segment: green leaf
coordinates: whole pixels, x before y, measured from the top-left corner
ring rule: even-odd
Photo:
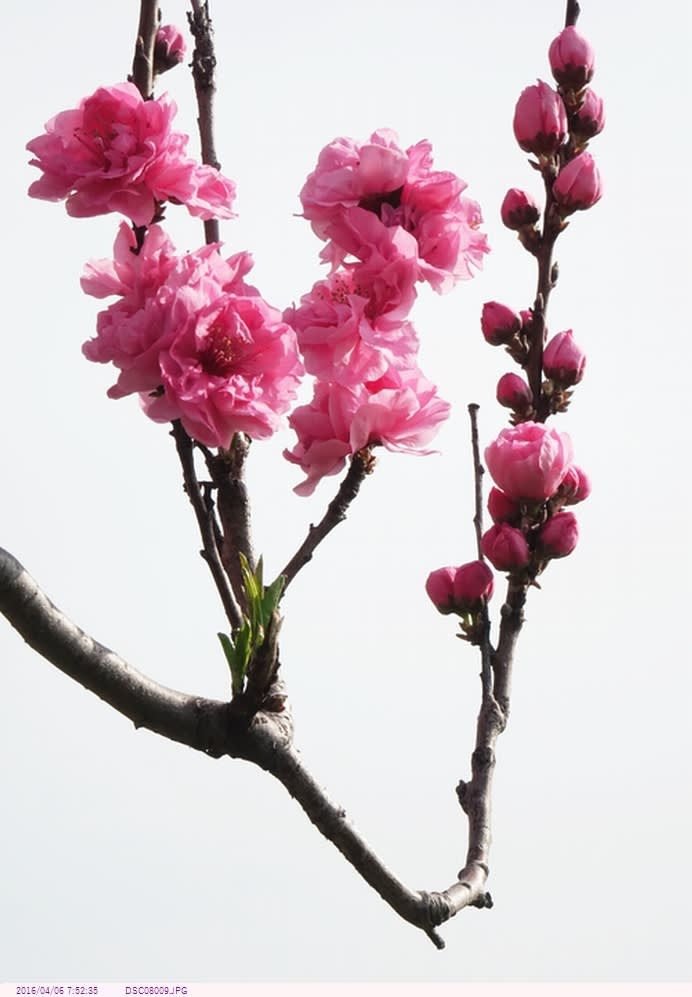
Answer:
[[[284,575],[280,575],[273,583],[264,590],[264,594],[262,598],[262,619],[264,627],[268,627],[270,621],[273,614],[277,607],[284,589],[286,579]]]

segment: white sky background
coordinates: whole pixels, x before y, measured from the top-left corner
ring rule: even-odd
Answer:
[[[690,788],[689,517],[689,28],[685,3],[584,3],[580,26],[598,50],[594,88],[607,100],[607,131],[591,144],[607,188],[602,204],[578,216],[557,245],[561,274],[548,317],[552,332],[571,327],[590,358],[570,412],[554,422],[573,436],[578,461],[593,474],[594,496],[577,510],[583,535],[575,555],[550,567],[530,601],[517,655],[511,723],[498,745],[491,880],[493,911],[467,910],[441,929],[449,947],[441,953],[387,907],[320,836],[278,783],[244,762],[210,759],[139,730],[37,656],[0,620],[2,801],[0,917],[0,978],[22,980],[689,980],[691,792]],[[240,219],[222,227],[230,251],[248,248],[256,255],[255,281],[269,301],[283,307],[312,286],[320,245],[300,218],[297,194],[322,145],[338,134],[365,138],[376,126],[394,127],[405,146],[429,137],[438,168],[458,171],[482,206],[493,251],[482,274],[444,298],[422,289],[412,317],[422,337],[422,367],[456,408],[432,458],[383,455],[348,518],[294,583],[286,602],[282,659],[296,718],[296,741],[313,770],[396,874],[413,889],[445,889],[464,863],[467,830],[453,788],[468,773],[479,694],[477,654],[454,638],[455,623],[434,613],[422,589],[430,569],[474,557],[471,463],[465,405],[478,400],[485,444],[505,422],[493,390],[507,358],[482,342],[478,314],[485,299],[527,307],[536,286],[532,261],[499,222],[499,202],[509,186],[540,187],[510,132],[514,103],[522,87],[548,75],[547,46],[564,22],[563,0],[456,2],[449,0],[259,3],[217,1],[213,8],[219,63],[217,148],[226,173],[238,182]],[[112,372],[83,360],[79,345],[92,334],[98,303],[80,293],[78,279],[85,260],[109,254],[118,219],[70,220],[61,206],[29,200],[25,145],[53,114],[128,73],[138,4],[37,1],[4,10],[4,278],[1,539],[81,627],[167,686],[223,698],[229,681],[215,633],[224,626],[167,432],[141,415],[135,400],[108,401]],[[273,575],[335,492],[337,479],[326,480],[309,501],[290,493],[300,474],[280,457],[290,433],[252,450],[249,470],[255,501],[255,541]],[[180,129],[195,134],[191,87],[182,67],[161,80],[180,102]],[[201,225],[171,206],[167,226],[181,250],[202,243]],[[182,23],[184,3],[164,3],[164,20]]]

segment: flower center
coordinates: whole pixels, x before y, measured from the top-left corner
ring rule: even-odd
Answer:
[[[208,330],[206,343],[200,353],[200,362],[205,373],[213,376],[228,377],[232,371],[237,358],[232,340],[223,326],[216,322],[211,325]]]
[[[384,205],[388,205],[395,210],[400,207],[403,190],[403,186],[389,192],[374,194],[361,198],[358,205],[363,209],[371,211],[380,217],[382,213],[381,209]]]

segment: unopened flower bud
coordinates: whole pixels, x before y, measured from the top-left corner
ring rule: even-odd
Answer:
[[[532,405],[533,395],[526,381],[519,375],[512,373],[506,373],[498,381],[496,392],[496,397],[499,404],[516,412],[524,412]]]
[[[557,558],[569,555],[576,547],[579,535],[578,525],[575,515],[570,512],[559,512],[548,520],[541,529],[538,536],[537,549],[544,557]]]
[[[498,523],[485,532],[481,539],[481,549],[485,557],[500,571],[513,571],[524,567],[529,563],[530,553],[526,539],[521,531],[505,523]]]
[[[499,488],[493,486],[488,496],[487,505],[488,511],[494,523],[506,522],[511,523],[518,521],[520,516],[520,506]]]
[[[568,163],[560,172],[553,185],[553,193],[557,202],[561,207],[563,215],[579,210],[587,209],[597,203],[602,194],[600,175],[592,156],[587,152],[583,152]]]
[[[559,94],[546,83],[539,80],[537,84],[526,88],[519,97],[516,105],[513,124],[515,137],[521,148],[537,155],[553,155],[564,141],[568,126],[565,107]]]
[[[465,612],[477,610],[490,599],[493,593],[494,583],[492,571],[483,561],[477,560],[460,566],[456,571],[453,587],[455,601],[460,611]]]
[[[507,306],[494,301],[485,303],[482,310],[481,323],[482,332],[487,342],[491,345],[503,345],[508,343],[521,327],[521,319],[519,315]]]
[[[446,614],[455,612],[454,587],[454,580],[457,568],[450,566],[437,569],[430,573],[425,584],[426,592],[433,603],[440,612]]]
[[[603,130],[605,123],[604,101],[590,88],[585,91],[581,107],[574,114],[571,119],[571,129],[577,139],[583,143],[592,138]]]
[[[592,488],[590,479],[586,473],[578,466],[572,465],[568,470],[560,486],[559,494],[565,496],[565,504],[570,505],[576,504],[584,500],[590,495]]]
[[[579,90],[588,84],[593,76],[595,64],[594,50],[589,42],[579,34],[574,26],[568,26],[561,31],[551,44],[549,50],[549,61],[554,78],[563,87],[574,90]]]
[[[154,68],[155,74],[160,74],[173,68],[184,60],[186,52],[186,44],[181,30],[174,25],[168,24],[160,26],[156,34],[154,50]]]
[[[551,338],[544,349],[543,358],[543,368],[546,376],[562,388],[570,387],[581,382],[586,364],[586,355],[574,340],[572,330],[567,330],[557,334]]]
[[[505,226],[512,230],[517,231],[526,226],[533,226],[539,220],[539,210],[534,200],[525,192],[517,188],[512,188],[506,193],[501,206],[501,217]]]

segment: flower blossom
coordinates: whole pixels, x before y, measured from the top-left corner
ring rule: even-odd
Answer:
[[[54,201],[65,199],[68,213],[76,217],[88,217],[113,212],[120,212],[138,225],[149,225],[155,218],[160,204],[165,201],[184,204],[191,215],[204,219],[234,217],[231,208],[235,195],[235,185],[211,166],[199,164],[186,156],[187,135],[171,130],[177,105],[166,95],[145,102],[134,84],[124,83],[111,87],[102,87],[83,100],[78,108],[61,112],[47,123],[45,132],[28,143],[27,148],[35,157],[30,162],[42,171],[42,176],[29,187],[29,196]]]
[[[316,381],[313,401],[295,409],[288,419],[299,440],[292,450],[284,450],[284,456],[291,462],[299,465],[308,477],[293,490],[300,495],[311,495],[320,478],[340,472],[347,458],[368,445],[381,445],[392,451],[426,454],[430,452],[425,448],[449,413],[450,405],[437,396],[437,388],[414,367],[400,370],[391,367],[384,376],[375,381],[352,386]]]
[[[416,295],[414,280],[416,264],[415,243],[409,234],[400,229],[393,240],[388,240],[382,252],[374,246],[367,261],[343,267],[315,284],[310,292],[302,297],[300,306],[285,310],[284,317],[295,329],[307,372],[322,380],[354,385],[379,378],[393,365],[410,365],[418,350],[418,341],[413,326],[406,319]]]
[[[452,173],[432,170],[431,144],[424,140],[404,151],[400,148],[396,134],[389,129],[379,129],[365,142],[359,143],[349,138],[337,138],[321,151],[316,168],[308,177],[300,195],[305,217],[319,238],[329,241],[321,256],[336,268],[348,256],[365,259],[370,245],[381,236],[383,229],[395,230],[400,227],[414,236],[417,246],[419,280],[427,280],[439,293],[449,290],[457,280],[471,278],[474,268],[480,268],[488,247],[486,238],[479,230],[482,219],[478,204],[462,195],[467,185]]]
[[[528,421],[501,431],[498,438],[485,449],[485,458],[488,469],[497,486],[514,501],[543,501],[554,494],[562,482],[572,462],[572,445],[568,435],[539,423]]]
[[[278,311],[267,304],[256,289],[243,280],[253,265],[250,254],[242,252],[223,260],[216,244],[177,257],[170,242],[157,225],[150,229],[138,256],[132,253],[134,235],[123,222],[115,244],[113,261],[91,262],[83,279],[83,290],[98,297],[117,293],[120,299],[99,314],[96,337],[83,345],[86,358],[100,363],[113,362],[121,374],[107,394],[116,399],[138,391],[146,413],[157,422],[179,419],[190,436],[209,446],[229,447],[234,432],[244,432],[258,440],[274,433],[293,400],[303,368],[298,356],[295,334]]]

